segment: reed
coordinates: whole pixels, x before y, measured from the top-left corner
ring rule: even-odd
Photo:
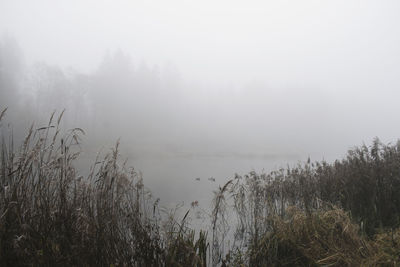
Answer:
[[[33,124],[19,149],[14,149],[12,135],[7,141],[3,135],[0,163],[0,266],[156,266],[165,265],[169,259],[168,252],[180,250],[187,246],[193,252],[189,256],[185,254],[186,258],[196,258],[199,263],[204,261],[204,246],[205,234],[201,233],[199,240],[194,242],[194,232],[185,237],[186,230],[171,236],[177,242],[169,244],[161,234],[159,225],[160,217],[154,210],[159,208],[150,204],[152,200],[149,193],[144,187],[142,177],[134,169],[126,167],[119,159],[118,142],[113,150],[102,158],[98,158],[87,177],[79,176],[73,164],[79,157],[80,151],[79,147],[80,137],[85,132],[78,127],[61,136],[60,125],[63,113],[61,113],[56,121],[54,113],[46,126],[37,128]],[[4,118],[5,110],[0,116]]]
[[[309,161],[296,167],[274,171],[268,174],[252,172],[244,176],[236,175],[216,191],[211,209],[209,228],[196,232],[190,226],[190,210],[181,218],[174,213],[169,216],[161,216],[158,199],[154,200],[144,184],[141,174],[120,160],[118,141],[112,150],[102,157],[98,156],[86,177],[81,176],[75,166],[81,152],[80,143],[85,131],[78,127],[65,132],[60,127],[64,111],[57,116],[54,112],[46,125],[38,127],[33,124],[29,129],[25,138],[18,146],[14,142],[12,132],[4,122],[5,110],[0,113],[0,128],[2,137],[0,159],[0,266],[257,266],[398,266],[400,257],[399,249],[400,187],[400,143],[384,145],[376,138],[370,147],[364,145],[349,151],[346,158],[330,163]]]

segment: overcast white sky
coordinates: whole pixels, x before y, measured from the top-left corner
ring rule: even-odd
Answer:
[[[281,1],[255,1],[217,0],[186,1],[182,0],[112,1],[91,0],[77,1],[38,0],[34,1],[0,0],[0,32],[12,34],[20,44],[28,61],[43,60],[49,63],[70,66],[82,71],[91,71],[98,65],[107,50],[121,49],[127,52],[138,62],[144,60],[150,64],[163,64],[169,61],[177,66],[185,79],[224,83],[238,83],[256,80],[272,85],[296,85],[320,87],[333,90],[353,88],[374,90],[377,86],[386,87],[399,86],[398,79],[400,56],[400,1],[307,0]]]

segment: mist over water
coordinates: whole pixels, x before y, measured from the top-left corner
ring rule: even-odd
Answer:
[[[400,41],[398,12],[400,5],[397,1],[271,1],[200,1],[3,1],[0,6],[0,108],[9,107],[7,118],[12,123],[17,138],[21,139],[33,120],[38,127],[46,123],[54,110],[62,111],[65,107],[64,129],[79,127],[87,132],[82,141],[83,161],[77,163],[83,170],[101,148],[107,152],[120,137],[122,158],[129,157],[129,164],[142,172],[146,183],[156,196],[168,202],[210,201],[211,191],[236,173],[245,174],[251,171],[266,172],[307,160],[333,160],[342,157],[351,146],[369,143],[377,135],[384,143],[397,141],[400,125],[397,121],[400,93]]]

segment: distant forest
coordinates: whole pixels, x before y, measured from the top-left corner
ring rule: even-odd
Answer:
[[[385,145],[377,137],[370,146],[362,145],[348,151],[344,158],[333,161],[308,162],[268,173],[251,172],[243,176],[232,173],[232,178],[215,190],[212,207],[202,211],[209,220],[206,229],[194,229],[189,220],[199,209],[196,202],[182,215],[160,209],[158,200],[145,186],[145,177],[121,159],[119,141],[109,153],[101,154],[90,163],[82,154],[99,150],[105,142],[114,142],[122,135],[133,138],[127,145],[137,144],[147,149],[175,142],[202,145],[207,143],[210,131],[229,145],[240,139],[248,149],[258,149],[260,140],[279,134],[289,142],[281,144],[287,148],[295,145],[297,134],[309,133],[310,146],[318,146],[324,139],[313,138],[334,128],[326,117],[327,111],[324,106],[329,100],[320,95],[318,103],[307,100],[314,90],[286,99],[287,93],[263,93],[254,86],[243,92],[220,90],[206,93],[200,89],[190,91],[172,65],[165,68],[149,67],[144,63],[136,65],[121,51],[108,54],[94,73],[84,74],[43,63],[27,66],[16,41],[9,37],[0,40],[0,132],[1,136],[0,169],[0,266],[293,266],[400,266],[400,142]],[[86,172],[77,169],[78,163],[85,168]],[[288,113],[285,107],[298,112]],[[203,149],[212,149],[212,144]]]
[[[14,133],[16,138],[22,139],[29,123],[45,124],[49,115],[54,111],[66,110],[63,125],[64,129],[75,127],[83,127],[92,136],[85,145],[93,150],[97,149],[101,143],[110,146],[118,137],[126,142],[127,149],[142,151],[168,150],[168,153],[180,151],[186,152],[213,153],[228,151],[234,153],[265,153],[266,149],[272,154],[292,154],[308,145],[307,152],[319,150],[336,125],[331,123],[333,111],[329,108],[334,101],[338,101],[316,88],[302,88],[298,90],[287,88],[270,88],[263,84],[255,82],[239,85],[215,85],[186,80],[182,77],[177,67],[172,63],[150,66],[141,60],[136,61],[127,54],[120,50],[108,52],[93,71],[86,74],[68,67],[53,65],[43,62],[27,63],[17,41],[11,37],[3,37],[0,41],[0,107],[9,107],[9,119],[14,121]],[[352,127],[343,116],[349,107],[342,106],[334,115],[343,118],[339,121],[348,127]],[[344,138],[342,133],[337,139]],[[257,131],[252,130],[257,125]],[[302,142],[295,142],[296,138]],[[352,132],[357,133],[355,128]]]

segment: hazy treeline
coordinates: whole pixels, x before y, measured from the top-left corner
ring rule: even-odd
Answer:
[[[339,122],[345,111],[345,106],[335,107],[334,103],[338,100],[334,95],[315,87],[279,88],[268,87],[265,83],[256,81],[238,85],[226,84],[208,84],[184,79],[177,68],[171,63],[167,63],[162,66],[149,66],[143,61],[136,61],[122,51],[110,52],[106,54],[97,68],[89,73],[82,73],[71,68],[39,62],[27,65],[23,52],[14,38],[5,36],[0,40],[0,103],[2,107],[9,106],[13,117],[19,117],[16,127],[20,124],[24,127],[33,121],[40,123],[44,122],[52,111],[66,109],[65,128],[81,126],[94,138],[87,142],[99,144],[110,144],[120,137],[126,145],[128,150],[141,155],[192,153],[202,154],[224,153],[222,154],[253,153],[288,154],[321,152],[321,145],[332,150],[343,136],[341,132],[337,132],[337,138],[329,145],[324,141],[341,124],[351,127],[345,118]]]
[[[287,93],[272,90],[267,93],[255,83],[246,92],[236,91],[232,88],[210,92],[199,87],[189,93],[177,70],[150,68],[143,63],[135,66],[126,54],[120,51],[107,55],[97,70],[90,74],[83,74],[42,63],[27,66],[16,41],[7,37],[0,42],[0,64],[1,106],[9,106],[6,118],[16,126],[9,126],[2,120],[3,141],[0,165],[1,177],[1,262],[6,265],[11,263],[45,265],[63,264],[82,265],[187,265],[246,264],[252,266],[275,263],[286,264],[335,263],[339,265],[347,264],[376,263],[393,259],[396,250],[387,235],[374,238],[374,234],[399,227],[399,145],[384,145],[377,138],[370,147],[363,146],[350,151],[345,159],[332,162],[315,162],[261,175],[253,172],[246,176],[236,176],[217,191],[211,211],[205,213],[211,215],[206,231],[196,235],[188,223],[189,217],[161,216],[157,200],[144,188],[141,175],[118,160],[117,148],[90,167],[87,160],[79,160],[80,153],[92,155],[104,144],[110,144],[121,136],[129,139],[126,151],[134,150],[139,154],[147,151],[177,153],[194,148],[200,153],[238,142],[236,148],[245,147],[251,151],[274,151],[274,147],[266,148],[259,137],[268,130],[267,139],[275,136],[283,129],[283,139],[302,133],[289,130],[311,123],[301,120],[304,116],[313,116],[317,110],[323,110],[316,117],[324,115],[324,101],[308,105],[307,95],[290,94],[296,101],[290,98],[286,104],[282,104]],[[49,113],[63,108],[68,109],[61,128],[58,117],[48,122]],[[283,109],[287,105],[298,108],[297,120],[290,120],[293,114]],[[320,236],[324,245],[314,246],[314,236]],[[87,139],[81,144],[82,133],[80,126],[87,132]],[[26,134],[26,129],[34,120],[37,125]],[[310,138],[322,132],[317,129]],[[350,213],[337,210],[335,206],[342,208]],[[217,144],[222,138],[227,143]],[[364,252],[359,254],[360,245]]]
[[[400,34],[400,1],[352,1],[346,0],[324,1],[211,1],[162,0],[142,1],[104,1],[0,0],[0,266],[219,266],[400,266],[400,140],[400,125],[396,120],[400,110]]]
[[[29,66],[24,62],[23,54],[16,41],[10,37],[5,37],[0,42],[0,105],[4,107],[8,106],[26,122],[33,121],[40,123],[44,122],[53,111],[67,109],[65,120],[66,128],[78,125],[85,126],[93,135],[101,140],[108,137],[113,141],[121,135],[127,136],[134,134],[139,137],[148,136],[152,127],[171,117],[173,107],[170,100],[179,98],[179,78],[173,69],[166,69],[162,72],[156,67],[150,68],[144,63],[138,66],[133,65],[128,55],[120,51],[106,55],[97,70],[90,74],[81,74],[70,68],[63,68],[41,62]],[[164,117],[154,122],[154,116],[165,114]],[[180,102],[175,100],[175,104]]]

